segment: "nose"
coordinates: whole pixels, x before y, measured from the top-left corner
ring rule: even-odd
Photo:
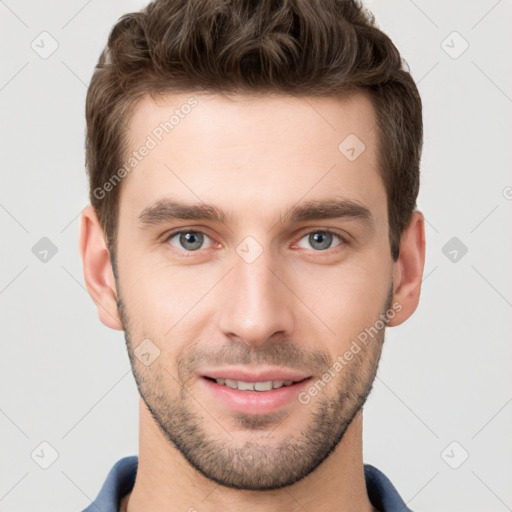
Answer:
[[[220,306],[220,329],[225,336],[236,341],[244,341],[248,344],[255,345],[262,345],[270,338],[275,335],[290,337],[294,326],[294,309],[296,305],[296,300],[290,288],[289,279],[280,269],[268,251],[264,251],[257,259],[249,263],[242,258],[235,255],[233,268],[226,277],[222,293],[219,298],[222,302]]]

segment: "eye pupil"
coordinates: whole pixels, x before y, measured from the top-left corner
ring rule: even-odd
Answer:
[[[180,244],[185,248],[191,250],[196,250],[200,248],[203,242],[202,238],[202,234],[194,232],[186,232],[180,234]],[[192,246],[188,245],[185,244],[192,244]]]
[[[326,249],[331,245],[332,241],[332,234],[325,232],[320,232],[320,231],[309,235],[309,240],[312,246],[317,249]],[[314,245],[319,243],[320,247]]]

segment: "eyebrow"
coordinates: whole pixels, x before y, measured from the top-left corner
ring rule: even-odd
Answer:
[[[330,198],[305,202],[294,206],[285,212],[280,218],[281,222],[292,224],[311,220],[344,218],[362,221],[370,226],[374,225],[374,218],[369,208],[353,200],[345,199]],[[206,203],[184,203],[171,198],[162,199],[147,207],[140,214],[138,218],[140,227],[157,225],[174,220],[197,220],[224,223],[227,218],[237,220],[235,216]]]

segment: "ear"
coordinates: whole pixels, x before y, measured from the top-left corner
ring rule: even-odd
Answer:
[[[424,217],[422,213],[418,211],[414,211],[409,225],[402,235],[400,247],[400,254],[398,260],[393,263],[393,280],[394,286],[393,303],[397,302],[403,307],[393,318],[389,320],[388,326],[395,326],[399,325],[409,318],[415,311],[419,302],[425,259],[425,242]]]
[[[109,252],[105,240],[104,232],[93,207],[89,205],[82,211],[81,220],[79,247],[82,260],[85,281],[87,289],[98,310],[99,319],[106,326],[116,330],[123,330],[122,322],[117,309],[117,292]]]

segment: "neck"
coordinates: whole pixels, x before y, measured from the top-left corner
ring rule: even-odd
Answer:
[[[362,410],[360,410],[348,428],[342,440],[326,460],[305,478],[285,488],[268,491],[245,491],[224,487],[206,478],[192,467],[175,447],[164,437],[141,399],[140,404],[140,422],[139,455],[136,479],[132,492],[123,498],[120,512],[194,511],[209,512],[233,512],[241,510],[248,512],[296,512],[305,510],[351,512],[378,512],[372,507],[367,494],[362,455]]]

